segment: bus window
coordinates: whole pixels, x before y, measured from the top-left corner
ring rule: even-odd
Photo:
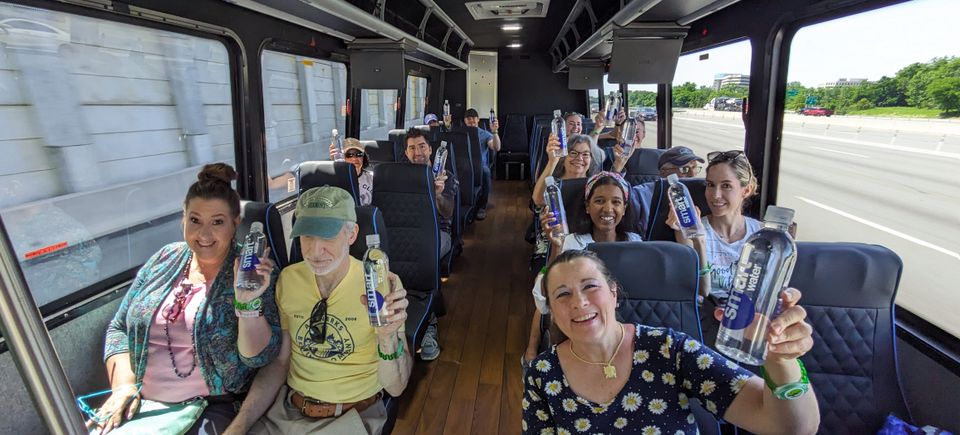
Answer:
[[[0,122],[0,146],[7,154],[0,164],[0,214],[37,306],[41,307],[141,265],[164,244],[182,239],[181,213],[184,194],[203,164],[218,161],[234,164],[234,126],[229,55],[225,46],[216,40],[70,14],[0,3]]]
[[[587,91],[588,101],[588,113],[589,119],[593,119],[600,110],[599,90],[595,89],[591,89]]]
[[[953,272],[960,268],[960,209],[960,185],[956,177],[960,170],[960,104],[955,97],[960,77],[960,31],[954,22],[960,8],[954,0],[919,0],[801,28],[792,41],[785,99],[777,204],[796,209],[799,240],[860,242],[883,245],[895,251],[904,262],[896,303],[954,336],[960,336],[960,295]]]
[[[406,101],[404,115],[404,129],[414,126],[423,124],[423,120],[425,115],[425,109],[427,97],[427,89],[429,82],[427,78],[418,76],[408,75],[406,86]]]
[[[266,161],[270,178],[269,200],[275,202],[292,195],[296,192],[296,185],[293,179],[298,164],[304,161],[329,159],[329,147],[332,137],[332,130],[337,129],[343,134],[346,130],[345,116],[342,110],[346,100],[346,69],[345,64],[273,51],[263,50],[262,57],[266,149]]]
[[[751,58],[751,44],[749,40],[738,42],[684,55],[679,58],[672,86],[673,123],[672,130],[672,145],[689,147],[699,156],[705,158],[708,153],[713,151],[743,149],[745,140],[745,127],[741,111],[744,98],[748,93]]]
[[[359,140],[387,140],[389,136],[389,131],[395,128],[398,94],[397,89],[362,89],[361,94],[360,131]]]
[[[658,114],[656,109],[657,85],[636,85],[632,84],[628,86],[628,94],[626,103],[629,116],[636,117],[636,119],[643,120],[646,134],[641,146],[645,148],[657,148],[657,126]]]

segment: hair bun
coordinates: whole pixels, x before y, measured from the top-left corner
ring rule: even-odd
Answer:
[[[205,165],[199,173],[198,176],[199,183],[222,182],[228,184],[237,179],[237,174],[233,167],[224,163],[215,163]]]

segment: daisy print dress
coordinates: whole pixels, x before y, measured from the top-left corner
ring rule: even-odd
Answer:
[[[665,328],[658,328],[636,325],[636,334],[630,378],[611,403],[598,404],[579,397],[569,386],[561,368],[555,345],[535,359],[526,373],[522,425],[524,434],[559,434],[631,433],[650,435],[696,434],[698,430],[689,405],[690,399],[699,399],[706,409],[720,418],[752,374],[685,334]]]

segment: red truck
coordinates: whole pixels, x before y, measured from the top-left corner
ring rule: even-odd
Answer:
[[[799,114],[809,116],[826,116],[828,117],[834,114],[834,110],[826,108],[820,107],[806,107],[802,109]]]

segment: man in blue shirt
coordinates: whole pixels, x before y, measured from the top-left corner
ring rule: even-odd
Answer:
[[[501,149],[501,143],[498,133],[499,124],[496,118],[490,120],[490,132],[479,127],[479,114],[475,109],[471,108],[465,111],[464,124],[469,127],[478,127],[479,136],[482,152],[481,151],[482,169],[483,173],[480,197],[477,206],[478,210],[476,214],[476,220],[484,220],[486,216],[486,207],[488,202],[490,190],[492,189],[492,175],[489,162],[493,159],[489,156],[491,152],[496,153]]]

